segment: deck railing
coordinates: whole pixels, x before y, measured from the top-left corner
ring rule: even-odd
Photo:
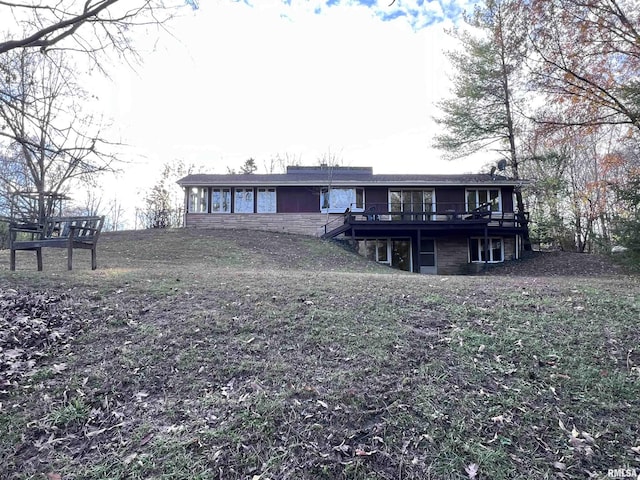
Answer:
[[[389,209],[389,205],[369,205],[363,209],[347,209],[342,216],[335,217],[324,226],[325,234],[344,225],[360,225],[368,222],[381,223],[440,223],[459,224],[473,222],[485,224],[489,226],[500,227],[525,228],[529,220],[529,212],[508,212],[492,209],[492,204],[487,203],[473,209],[469,209],[459,204],[443,205],[438,205],[436,209],[432,210],[429,205],[411,209],[399,205]]]

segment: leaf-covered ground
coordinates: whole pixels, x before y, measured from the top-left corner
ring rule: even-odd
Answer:
[[[558,255],[551,263],[571,265],[572,271],[536,272],[549,256],[504,267],[503,276],[437,277],[402,274],[374,265],[331,243],[303,237],[248,232],[172,231],[168,232],[125,232],[101,238],[98,271],[88,271],[89,260],[78,253],[76,271],[65,272],[64,251],[45,251],[45,273],[36,272],[34,258],[19,256],[19,272],[0,271],[0,473],[10,479],[276,479],[607,478],[609,468],[640,469],[640,332],[640,282],[600,257],[595,269],[594,257]]]

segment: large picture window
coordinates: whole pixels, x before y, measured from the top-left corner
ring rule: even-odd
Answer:
[[[207,187],[191,187],[189,191],[188,208],[188,213],[207,213],[208,209],[207,203],[208,191]]]
[[[481,207],[487,211],[498,212],[502,211],[500,189],[467,189],[466,194],[467,211],[472,211]]]
[[[211,192],[211,213],[230,213],[231,209],[231,190],[228,188],[213,188]]]
[[[320,208],[322,213],[343,213],[347,209],[354,211],[364,211],[364,188],[322,188],[320,195]]]
[[[257,213],[276,213],[277,209],[276,192],[276,188],[258,188],[257,193]]]
[[[254,213],[254,193],[253,188],[234,188],[234,213]]]
[[[435,209],[435,197],[432,190],[396,190],[394,189],[389,191],[389,210],[394,213],[393,218],[396,220],[419,220],[423,221],[429,218],[422,213],[426,212],[433,212]]]
[[[502,238],[488,238],[488,247],[485,252],[485,238],[471,238],[469,241],[469,257],[471,262],[485,262],[485,258],[488,263],[496,263],[504,261],[504,243]]]

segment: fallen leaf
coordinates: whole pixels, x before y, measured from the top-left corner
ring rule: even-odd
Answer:
[[[584,438],[588,444],[595,445],[595,441],[593,437],[588,433],[584,431],[582,431],[581,434],[582,438]]]
[[[143,446],[147,444],[154,436],[154,433],[149,433],[146,435],[140,440],[139,445],[139,446]]]
[[[553,463],[554,468],[558,469],[559,470],[565,470],[566,468],[566,464],[558,461],[557,461]]]
[[[144,391],[140,391],[134,395],[134,397],[138,402],[145,398],[149,396],[149,393],[148,393]]]
[[[55,374],[59,374],[68,368],[66,363],[61,363],[59,364],[54,364],[52,365],[52,369]]]
[[[62,478],[60,474],[54,473],[47,473],[47,479],[50,480],[61,480]]]
[[[477,464],[473,463],[465,467],[465,471],[467,474],[470,480],[474,480],[477,476],[479,468]]]
[[[358,448],[355,452],[356,456],[370,456],[376,453],[378,452],[376,450],[368,451],[363,450],[365,449]]]
[[[503,424],[505,420],[505,418],[503,415],[499,415],[497,416],[491,417],[491,419],[494,423],[498,423]]]
[[[568,433],[569,433],[561,419],[558,420],[558,421],[560,429],[565,432]]]

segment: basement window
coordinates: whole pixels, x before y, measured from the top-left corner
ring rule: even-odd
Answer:
[[[504,261],[504,243],[502,238],[488,238],[488,247],[485,252],[485,238],[471,238],[469,241],[469,254],[470,262],[475,263],[482,263],[486,261],[490,263],[498,263]]]

